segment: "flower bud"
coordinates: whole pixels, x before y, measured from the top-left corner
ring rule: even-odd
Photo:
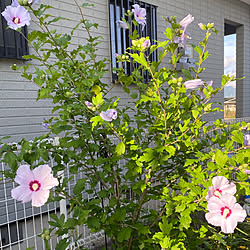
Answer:
[[[142,46],[144,50],[147,50],[151,45],[151,43],[149,39],[147,39],[143,42]]]
[[[119,28],[128,29],[129,28],[127,23],[123,21],[119,20],[117,22]]]
[[[48,234],[45,238],[46,240],[50,240],[50,236]]]
[[[202,30],[206,30],[206,25],[202,24],[204,23],[200,23],[198,24],[199,26]]]
[[[16,70],[17,69],[17,65],[15,64],[14,63],[11,67],[12,70]]]
[[[74,95],[73,94],[73,93],[69,91],[68,90],[65,94],[65,97],[69,98]]]
[[[214,27],[214,23],[208,23],[207,26],[208,29],[210,29]]]
[[[181,78],[180,76],[178,79],[178,82],[182,82],[183,80],[182,76]]]
[[[175,84],[177,83],[177,79],[175,78],[171,81]]]

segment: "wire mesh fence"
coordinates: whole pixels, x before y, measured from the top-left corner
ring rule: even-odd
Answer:
[[[72,216],[68,213],[69,209],[69,202],[64,200],[47,204],[39,208],[32,207],[30,203],[23,204],[12,199],[11,196],[11,191],[15,186],[15,184],[4,178],[3,174],[0,171],[0,249],[23,250],[28,248],[38,250],[45,249],[44,240],[40,237],[44,229],[49,229],[50,226],[48,222],[51,220],[51,214],[55,214],[59,215],[64,213],[66,217]],[[96,233],[90,233],[89,229],[84,225],[77,228],[77,234],[81,235],[81,239],[75,242],[72,238],[72,242],[67,249],[78,249],[83,246],[88,249],[93,248],[96,244],[96,242],[104,241],[104,233],[103,231]],[[82,172],[76,175],[70,174],[68,166],[66,165],[65,171],[61,173],[65,178],[72,177],[67,187],[69,194],[73,194],[73,189],[76,183],[80,178],[84,178],[84,173]],[[155,202],[153,203],[149,202],[145,208],[145,210],[156,209],[161,206],[160,202]],[[226,120],[225,123],[250,122],[250,118],[243,118],[241,119]],[[49,243],[51,249],[54,249],[59,239],[56,237],[51,237]],[[1,171],[7,170],[8,166],[4,163],[0,164]],[[84,198],[89,199],[93,199],[92,195],[87,194],[83,194]],[[97,192],[101,190],[101,184],[99,183],[96,188]],[[53,167],[53,161],[47,163]]]

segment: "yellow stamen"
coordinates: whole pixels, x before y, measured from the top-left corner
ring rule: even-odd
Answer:
[[[217,197],[221,198],[222,195],[221,194],[217,189],[215,192],[214,190],[214,195]]]
[[[226,208],[225,208],[223,212],[223,216],[222,214],[223,218],[226,218],[230,212],[230,210]]]
[[[19,18],[17,17],[12,21],[16,24],[20,23],[19,22]]]
[[[39,187],[40,186],[36,183],[35,182],[32,186],[32,188],[35,192]]]

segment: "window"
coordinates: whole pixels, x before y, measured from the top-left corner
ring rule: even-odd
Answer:
[[[140,25],[136,27],[140,37],[149,37],[151,41],[151,44],[154,44],[154,41],[157,40],[157,8],[156,6],[139,1],[131,0],[111,0],[109,5],[110,9],[110,29],[111,51],[111,56],[112,68],[116,68],[120,66],[116,63],[115,53],[124,54],[127,48],[131,46],[131,42],[128,36],[129,35],[129,31],[118,27],[117,21],[123,19],[121,18],[128,19],[125,15],[126,12],[133,9],[132,5],[137,4],[141,7],[146,9],[147,14],[146,18],[147,24],[142,32],[142,26]],[[133,71],[133,67],[131,63],[124,62],[124,66],[125,74],[129,74]],[[155,51],[151,56],[150,60],[157,60],[157,52]],[[117,76],[114,71],[112,74],[112,80],[116,80]]]
[[[11,29],[5,29],[7,28],[7,24],[3,16],[0,14],[0,54],[0,58],[9,58],[22,59],[22,56],[28,54],[28,44],[25,38],[20,34],[18,32]],[[0,12],[4,11],[5,7],[11,4],[12,0],[0,0]],[[22,32],[27,38],[27,27],[22,28]]]

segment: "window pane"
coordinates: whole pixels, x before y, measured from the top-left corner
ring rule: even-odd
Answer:
[[[117,21],[123,18],[128,19],[125,15],[128,9],[132,10],[134,4],[139,4],[142,8],[146,8],[147,17],[146,15],[147,23],[143,31],[141,25],[136,26],[131,23],[129,24],[132,26],[132,30],[136,29],[140,37],[150,37],[152,45],[157,38],[156,33],[157,35],[156,22],[156,9],[157,7],[140,1],[132,0],[110,0],[110,28],[111,50],[111,54],[112,68],[117,67],[124,67],[125,74],[130,74],[133,69],[132,63],[124,62],[117,65],[115,55],[115,53],[121,54],[125,54],[127,48],[131,46],[131,42],[129,38],[129,31],[124,29],[119,28]],[[156,51],[150,56],[150,60],[157,60],[157,53]],[[117,75],[113,74],[113,77]]]

